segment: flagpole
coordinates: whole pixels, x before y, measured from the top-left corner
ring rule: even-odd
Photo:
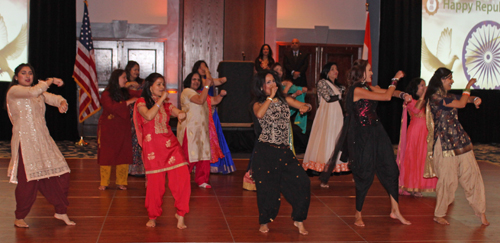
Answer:
[[[80,122],[80,133],[81,137],[79,141],[75,143],[75,146],[80,147],[84,147],[88,145],[88,143],[84,141],[84,137],[83,139],[84,133],[83,135],[84,129],[84,121]],[[80,94],[79,96],[80,90],[80,86],[76,86],[78,87],[77,91],[78,101],[80,98]],[[79,114],[77,114],[78,116],[78,121],[79,119]],[[79,105],[79,102],[78,103]]]

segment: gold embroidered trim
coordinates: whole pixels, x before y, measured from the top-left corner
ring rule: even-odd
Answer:
[[[164,105],[162,105],[159,110],[158,114],[155,117],[155,133],[157,134],[168,133],[167,123],[168,121],[168,117],[164,107]]]
[[[169,167],[156,170],[150,171],[146,171],[146,174],[150,174],[159,173],[166,171],[172,170],[183,166],[186,165],[188,165],[188,162],[185,162],[178,164],[174,166]]]

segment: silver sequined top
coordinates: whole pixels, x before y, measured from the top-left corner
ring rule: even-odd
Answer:
[[[278,102],[271,102],[263,118],[258,119],[261,127],[262,131],[259,137],[259,141],[264,142],[280,145],[289,145],[289,137],[290,115],[290,110],[288,104],[281,102],[283,101],[278,100]]]
[[[26,175],[28,181],[43,179],[71,172],[62,154],[51,137],[47,128],[45,118],[45,104],[58,107],[64,99],[63,97],[46,92],[48,86],[45,82],[41,82],[33,87],[28,87],[17,85],[12,86],[7,93],[7,105],[9,117],[13,125],[11,148],[12,155],[8,170],[9,182],[13,183],[17,183],[17,174],[19,159],[19,146],[21,146],[22,154]]]

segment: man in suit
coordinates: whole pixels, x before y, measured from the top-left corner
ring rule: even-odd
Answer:
[[[305,92],[307,92],[307,85],[306,72],[308,68],[309,57],[309,53],[304,53],[299,50],[300,46],[300,43],[298,39],[294,38],[291,45],[292,51],[286,52],[285,51],[283,64],[284,64],[286,75],[291,80],[294,85],[302,87],[300,94],[296,96],[298,93],[292,94],[292,97],[297,97],[297,100],[302,95],[302,102],[305,97]],[[307,114],[301,115],[296,113],[291,116],[295,151],[298,154],[304,153],[306,149],[309,137],[310,130],[307,126]]]
[[[303,87],[307,87],[306,71],[308,70],[309,53],[303,53],[299,50],[300,46],[300,43],[298,39],[294,38],[291,45],[292,51],[285,53],[284,58],[284,65],[286,72],[286,76],[291,78],[292,81],[295,85]]]

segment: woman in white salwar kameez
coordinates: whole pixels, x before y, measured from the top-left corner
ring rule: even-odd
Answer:
[[[319,106],[314,119],[308,144],[303,161],[303,169],[318,172],[323,172],[327,163],[331,157],[341,132],[343,124],[343,113],[340,102],[342,98],[342,93],[343,89],[336,83],[338,75],[337,65],[333,62],[329,62],[323,67],[320,78],[317,84],[317,90]],[[349,171],[347,163],[340,161],[340,152],[334,160],[336,164],[332,172],[342,172]],[[328,184],[321,183],[321,187],[328,187]]]

